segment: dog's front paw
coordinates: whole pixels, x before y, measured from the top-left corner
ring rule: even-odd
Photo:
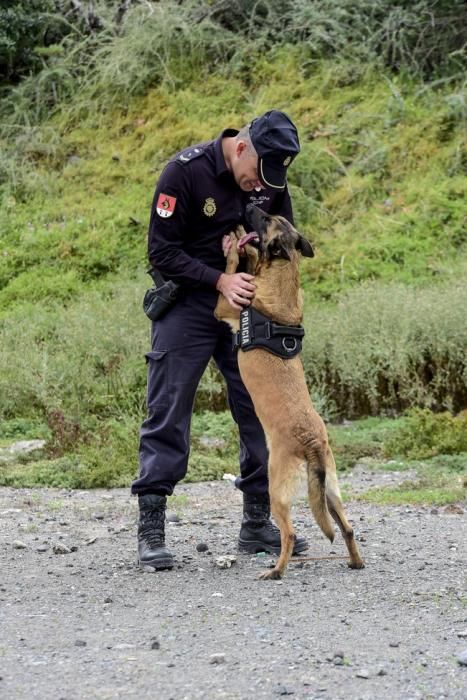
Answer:
[[[230,235],[234,235],[235,236],[237,240],[239,240],[244,236],[246,235],[246,232],[243,226],[244,225],[239,224],[236,228],[234,233]]]
[[[231,232],[231,233],[225,236],[224,237],[222,244],[224,255],[226,258],[226,272],[230,273],[234,273],[238,267],[239,261],[239,255],[237,247],[237,239],[235,233]]]

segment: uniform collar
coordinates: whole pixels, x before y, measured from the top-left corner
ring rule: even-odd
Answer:
[[[237,130],[229,128],[223,130],[219,136],[214,142],[214,146],[216,167],[216,176],[220,176],[230,172],[227,167],[223,153],[222,144],[222,139],[226,137],[231,137],[236,136],[240,132]]]

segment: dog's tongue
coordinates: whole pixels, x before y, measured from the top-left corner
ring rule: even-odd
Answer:
[[[238,245],[239,247],[243,247],[248,244],[251,240],[258,240],[259,237],[258,234],[254,231],[245,235],[239,240]]]

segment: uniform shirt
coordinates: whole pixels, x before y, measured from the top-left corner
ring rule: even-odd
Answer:
[[[151,212],[148,239],[148,253],[150,262],[163,276],[187,287],[199,286],[215,288],[220,275],[225,269],[225,259],[222,249],[222,236],[235,230],[239,223],[247,227],[244,217],[246,205],[252,202],[268,213],[282,215],[293,223],[292,207],[288,190],[279,191],[269,188],[259,191],[245,192],[240,189],[228,169],[222,152],[222,138],[238,135],[238,130],[226,129],[215,140],[188,148],[174,156],[162,172],[156,189]]]

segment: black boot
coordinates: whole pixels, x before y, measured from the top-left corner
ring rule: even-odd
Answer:
[[[172,554],[165,548],[165,524],[166,496],[161,496],[154,494],[147,494],[138,496],[139,503],[140,517],[138,525],[138,552],[140,565],[152,566],[155,569],[169,569],[173,568],[174,563]]]
[[[255,553],[264,551],[270,553],[279,554],[281,549],[280,530],[270,521],[270,501],[268,495],[260,496],[255,496],[247,494],[243,494],[243,518],[238,543],[240,551]],[[304,551],[308,548],[308,544],[304,538],[295,536],[295,542],[293,554],[298,554]]]

